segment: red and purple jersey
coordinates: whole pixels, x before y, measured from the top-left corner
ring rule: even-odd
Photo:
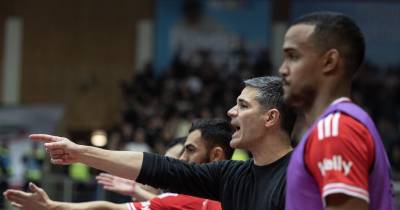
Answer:
[[[353,118],[346,114],[340,112],[336,112],[330,114],[318,121],[317,125],[312,130],[305,147],[304,160],[306,168],[307,167],[317,183],[323,199],[332,194],[340,193],[359,198],[369,202],[368,183],[369,172],[373,165],[374,155],[374,145],[372,137],[367,128]]]
[[[375,126],[369,116],[360,108],[347,99],[341,99],[328,107],[327,109],[308,131],[294,151],[288,169],[287,177],[286,210],[306,209],[311,210],[324,210],[326,197],[333,194],[344,194],[351,197],[355,197],[366,201],[369,205],[369,209],[382,209],[395,210],[394,195],[392,185],[390,178],[390,165],[387,156],[380,138]]]

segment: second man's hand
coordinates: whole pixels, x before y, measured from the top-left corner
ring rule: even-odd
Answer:
[[[63,165],[79,162],[79,158],[82,151],[82,146],[75,143],[66,138],[62,137],[44,134],[33,134],[28,137],[32,140],[39,142],[43,142],[46,150],[49,154],[51,158],[51,162],[54,164]]]
[[[105,190],[107,190],[119,193],[124,195],[133,196],[135,195],[136,185],[137,183],[133,180],[131,180],[123,178],[106,173],[100,173],[96,178],[97,182],[102,185]]]

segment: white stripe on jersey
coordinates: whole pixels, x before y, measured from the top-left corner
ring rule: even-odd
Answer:
[[[338,136],[339,132],[339,121],[340,113],[338,112],[336,113],[335,113],[333,118],[332,125],[332,136]]]
[[[324,120],[324,135],[325,139],[326,137],[330,137],[331,135],[331,123],[333,116],[332,114],[328,115]]]
[[[322,119],[318,122],[317,128],[318,136],[318,140],[322,140],[325,138],[333,136],[338,136],[339,134],[339,123],[340,113],[338,112],[334,114],[330,114],[326,117]]]
[[[137,210],[135,207],[133,202],[129,202],[128,204],[127,202],[128,208],[130,210]]]
[[[323,125],[323,120],[320,120],[318,123],[318,139],[321,140],[323,139],[323,134],[324,136],[323,131],[323,127],[324,123]]]
[[[366,201],[368,204],[369,202],[369,192],[364,189],[357,187],[349,185],[342,183],[331,183],[324,186],[322,191],[323,191],[322,197],[325,198],[329,195],[334,194],[345,194],[350,196],[359,198]]]

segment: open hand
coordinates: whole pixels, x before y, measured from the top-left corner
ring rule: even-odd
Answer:
[[[7,190],[3,193],[4,197],[11,203],[11,205],[17,208],[24,210],[44,210],[49,209],[50,203],[52,202],[46,193],[43,189],[38,187],[34,184],[33,183],[29,183],[29,187],[31,191],[32,192],[26,192],[18,190],[11,189]]]
[[[135,195],[136,189],[136,185],[137,183],[133,180],[131,180],[123,178],[109,174],[105,173],[100,173],[96,178],[97,182],[102,185],[105,190],[109,190],[115,192],[125,195],[131,196]]]

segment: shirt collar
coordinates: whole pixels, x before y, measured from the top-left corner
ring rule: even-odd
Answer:
[[[347,97],[342,97],[338,98],[331,103],[331,105],[343,102],[351,102],[351,99]]]

